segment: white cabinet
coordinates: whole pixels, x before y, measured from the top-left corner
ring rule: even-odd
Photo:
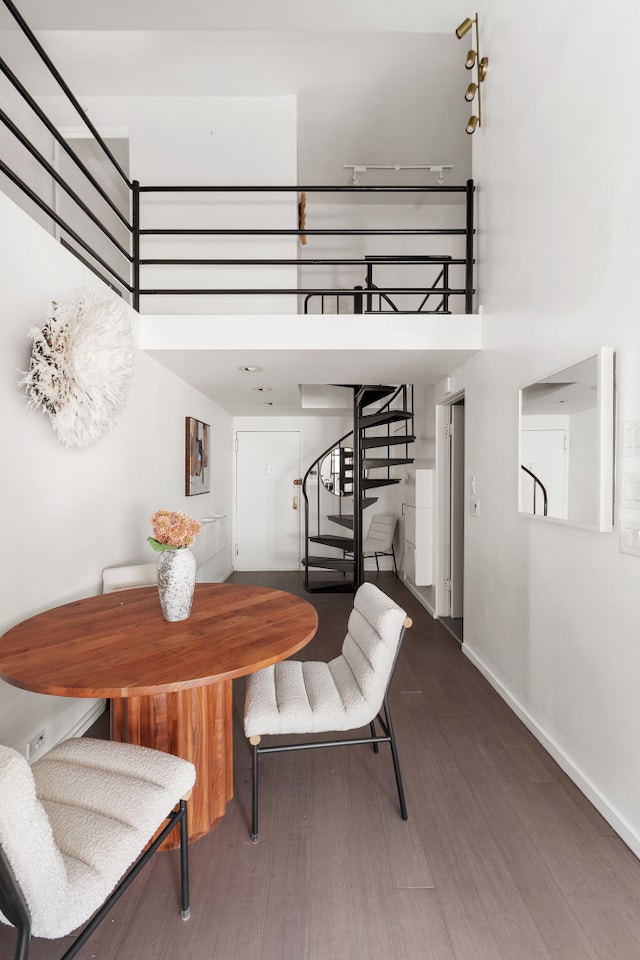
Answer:
[[[434,473],[433,469],[417,469],[409,471],[405,485],[405,578],[419,587],[433,584],[433,531],[434,527],[433,508],[433,483]]]

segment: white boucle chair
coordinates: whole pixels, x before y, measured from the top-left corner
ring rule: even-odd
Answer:
[[[0,920],[17,928],[16,960],[27,960],[31,936],[55,939],[67,935],[92,918],[60,960],[71,960],[168,834],[178,825],[180,832],[181,906],[183,920],[189,917],[187,799],[195,780],[195,766],[181,758],[136,745],[77,737],[60,743],[30,767],[21,753],[0,745]],[[144,848],[161,826],[162,830],[148,848]]]
[[[253,673],[247,680],[244,720],[244,729],[253,749],[252,806],[251,840],[258,840],[258,759],[261,754],[320,747],[372,743],[376,752],[381,741],[390,743],[402,819],[408,818],[388,700],[388,692],[404,632],[412,623],[403,610],[372,583],[364,583],[356,592],[341,655],[329,662],[286,660]],[[267,746],[260,746],[262,736],[276,734],[299,734],[354,730],[368,725],[371,736],[346,739]],[[376,718],[383,734],[376,734]]]

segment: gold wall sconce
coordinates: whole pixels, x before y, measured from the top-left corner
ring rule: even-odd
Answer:
[[[475,26],[475,48],[468,51],[465,60],[465,69],[475,71],[475,78],[468,84],[465,94],[465,100],[469,102],[477,101],[477,111],[470,116],[465,129],[468,134],[473,134],[478,126],[482,126],[481,86],[486,77],[489,64],[488,58],[480,55],[478,14],[476,13],[473,19],[467,18],[458,26],[455,32],[457,38],[461,39]]]

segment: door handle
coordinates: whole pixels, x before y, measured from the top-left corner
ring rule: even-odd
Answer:
[[[299,497],[295,496],[292,499],[292,509],[297,511],[298,507],[298,498]]]

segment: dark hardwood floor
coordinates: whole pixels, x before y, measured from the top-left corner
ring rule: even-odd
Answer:
[[[450,633],[434,621],[392,574],[380,574],[375,582],[403,606],[415,622],[405,638],[392,689],[391,700],[410,819],[401,821],[389,751],[358,747],[264,756],[261,768],[261,842],[249,841],[250,755],[241,730],[244,681],[235,682],[235,797],[217,828],[190,847],[192,918],[182,923],[178,905],[178,866],[175,852],[159,854],[128,891],[79,956],[84,960],[481,960],[637,960],[640,956],[640,863],[469,662]],[[303,593],[297,574],[235,574],[231,580],[276,586],[307,597],[319,610],[320,630],[300,658],[325,660],[339,652],[352,596]],[[33,941],[32,960],[59,958],[66,942]],[[12,957],[13,931],[1,927],[0,958]],[[102,735],[100,721],[91,733]]]

